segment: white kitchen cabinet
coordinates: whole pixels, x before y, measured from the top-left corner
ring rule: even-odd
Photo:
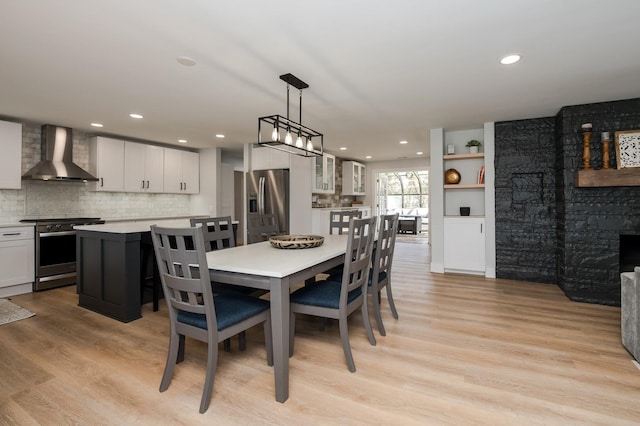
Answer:
[[[0,189],[21,189],[22,146],[22,123],[17,123],[4,121],[0,121],[0,145],[2,148],[2,154],[0,157]]]
[[[252,145],[251,154],[251,170],[290,169],[290,160],[291,154],[272,148],[255,144],[256,145]]]
[[[480,274],[484,275],[485,271],[485,221],[483,217],[444,217],[444,264],[445,272],[456,272]]]
[[[187,151],[165,148],[164,151],[164,192],[171,193],[197,194],[199,191],[199,154]]]
[[[353,161],[344,161],[342,164],[342,195],[365,195],[366,168],[363,164]]]
[[[335,156],[330,154],[325,153],[321,156],[316,156],[314,166],[312,178],[313,180],[313,193],[318,193],[331,194],[335,193]]]
[[[26,293],[31,291],[35,276],[34,233],[34,226],[29,226],[25,227],[18,226],[0,228],[0,272],[0,297],[5,297],[17,294]]]
[[[89,171],[99,180],[95,184],[95,191],[103,191],[120,192],[124,191],[124,168],[125,142],[121,140],[102,137],[94,137],[90,139],[89,152],[90,159],[89,164]]]
[[[160,193],[164,191],[164,148],[152,145],[130,142],[126,141],[124,146],[125,150],[124,163],[124,190],[128,192],[139,192]]]

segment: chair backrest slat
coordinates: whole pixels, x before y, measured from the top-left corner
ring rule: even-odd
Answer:
[[[395,213],[396,214],[382,215],[380,217],[375,252],[373,261],[372,280],[378,280],[381,273],[385,273],[389,274],[391,267],[395,245],[396,237],[398,228],[399,214]]]
[[[371,265],[371,261],[375,231],[375,227],[376,217],[361,219],[354,219],[350,222],[346,254],[343,272],[343,285],[341,291],[341,302],[346,304],[348,293],[359,287],[366,291]]]
[[[206,252],[231,247],[235,247],[235,239],[231,217],[229,215],[224,217],[194,218],[190,218],[190,225],[195,228],[199,223],[202,227]]]
[[[200,226],[189,228],[165,228],[154,225],[150,229],[163,290],[168,304],[171,327],[175,327],[178,311],[185,311],[206,315],[207,327],[211,330],[217,330],[215,311],[212,290],[209,280],[209,275],[205,249],[204,236]]]
[[[329,232],[331,235],[336,234],[341,235],[349,231],[349,225],[350,221],[354,218],[362,218],[362,210],[341,210],[339,211],[330,211],[330,217]]]

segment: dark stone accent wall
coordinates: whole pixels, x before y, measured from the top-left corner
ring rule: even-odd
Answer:
[[[596,169],[602,168],[602,155],[601,132],[608,131],[613,138],[615,131],[640,129],[640,99],[629,100],[565,107],[556,115],[556,141],[559,153],[558,160],[559,165],[558,174],[563,179],[557,181],[558,200],[563,206],[558,219],[563,226],[558,234],[559,262],[562,266],[559,272],[559,285],[572,300],[620,306],[620,234],[640,232],[640,187],[615,187],[575,188],[574,175],[582,166],[582,141],[581,124],[591,122],[594,130],[591,139],[591,166]],[[615,167],[615,148],[613,142],[610,148],[611,166]]]
[[[495,149],[496,251],[497,277],[503,278],[544,283],[557,283],[556,252],[555,166],[554,122],[553,118],[534,119],[495,123]]]
[[[497,277],[557,284],[571,300],[612,305],[620,305],[620,234],[640,234],[640,187],[619,187],[575,188],[574,175],[582,166],[582,141],[581,124],[589,122],[594,126],[591,141],[591,164],[593,168],[601,169],[602,157],[601,131],[609,131],[613,140],[615,131],[640,129],[640,99],[627,100],[563,107],[555,117],[495,123],[496,159],[496,273]],[[610,143],[611,167],[615,168],[615,143]]]

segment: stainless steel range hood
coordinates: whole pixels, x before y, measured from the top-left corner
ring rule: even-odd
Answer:
[[[41,147],[42,160],[22,176],[23,180],[64,181],[77,182],[95,181],[99,180],[73,162],[72,128],[69,128],[46,124],[42,126]]]

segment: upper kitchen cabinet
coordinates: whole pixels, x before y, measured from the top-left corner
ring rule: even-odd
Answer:
[[[125,151],[124,160],[124,187],[126,192],[142,192],[159,193],[164,191],[163,181],[164,179],[164,148],[156,146],[125,141],[124,147]]]
[[[0,121],[0,146],[2,146],[3,153],[0,157],[0,189],[21,189],[22,146],[22,124],[12,122]]]
[[[255,144],[251,148],[251,170],[287,169],[290,169],[290,154],[280,150]]]
[[[331,194],[335,193],[335,156],[330,154],[325,153],[321,156],[316,156],[315,159],[314,168],[312,177],[313,181],[313,193],[320,193]]]
[[[363,164],[353,161],[344,161],[342,164],[343,181],[342,190],[342,195],[365,195],[366,168]]]
[[[119,192],[124,191],[124,182],[125,142],[121,140],[102,137],[94,137],[90,139],[89,150],[90,161],[89,164],[89,171],[99,179],[95,187],[97,191],[106,191]]]
[[[165,148],[164,151],[164,192],[171,193],[197,194],[199,191],[199,154],[187,151]]]

